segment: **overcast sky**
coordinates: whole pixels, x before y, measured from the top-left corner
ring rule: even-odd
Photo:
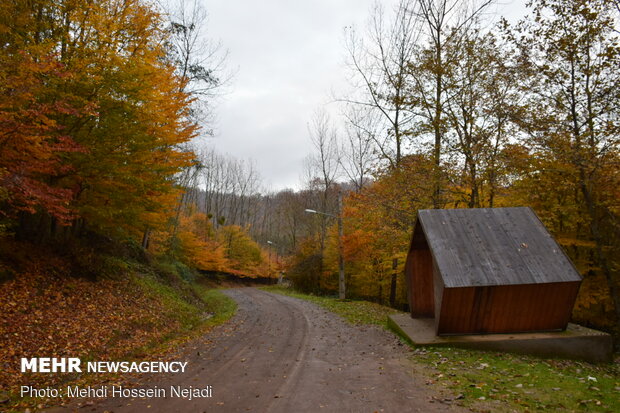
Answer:
[[[212,39],[219,39],[229,51],[227,66],[237,72],[226,94],[217,104],[216,136],[209,139],[208,145],[214,147],[218,152],[244,159],[252,159],[260,172],[268,189],[299,188],[304,159],[312,150],[306,126],[316,108],[329,102],[330,91],[347,90],[344,39],[344,26],[364,27],[373,0],[263,0],[257,1],[201,0],[209,15],[207,34]],[[505,5],[496,7],[499,13],[518,14],[523,8],[524,0],[504,0]],[[381,2],[387,10],[397,0],[386,0]]]

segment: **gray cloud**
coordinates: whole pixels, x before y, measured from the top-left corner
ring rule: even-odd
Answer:
[[[307,123],[315,109],[328,101],[330,90],[346,90],[347,83],[345,66],[344,27],[352,25],[363,28],[374,0],[313,0],[309,1],[281,0],[242,1],[226,0],[201,0],[209,15],[207,33],[210,38],[219,39],[230,52],[228,66],[239,69],[229,92],[216,107],[218,120],[215,126],[218,135],[208,142],[219,151],[245,159],[252,158],[266,182],[274,189],[299,186],[299,177],[303,168],[302,160],[312,149],[307,130]],[[523,0],[506,0],[495,11],[514,9],[523,11]],[[382,1],[386,9],[396,4],[397,0]]]
[[[341,88],[346,81],[344,63],[343,30],[346,25],[362,24],[366,18],[372,0],[312,1],[268,0],[253,2],[205,0],[203,4],[209,15],[207,31],[210,38],[219,39],[230,52],[227,66],[239,69],[229,92],[217,106],[216,137],[208,140],[218,151],[242,158],[252,158],[266,181],[274,189],[298,186],[303,159],[312,150],[306,126],[314,109],[327,102],[330,89]]]

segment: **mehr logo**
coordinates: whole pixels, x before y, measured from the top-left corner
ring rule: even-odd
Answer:
[[[118,372],[125,373],[185,373],[188,362],[174,361],[144,361],[140,362],[118,361],[90,361],[85,364],[84,369],[90,373],[105,373],[109,372],[114,373]],[[36,357],[34,358],[21,358],[21,372],[44,373],[63,373],[82,372],[81,361],[79,358],[64,358]]]
[[[60,373],[71,372],[82,372],[80,365],[81,362],[79,358],[56,358],[43,357],[39,358],[21,358],[21,372],[23,373],[27,372],[52,373],[62,372]]]

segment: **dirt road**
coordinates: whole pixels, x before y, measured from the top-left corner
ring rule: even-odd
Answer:
[[[377,327],[358,327],[349,325],[333,314],[302,300],[269,293],[252,288],[239,288],[225,291],[239,304],[238,312],[230,322],[214,329],[205,336],[189,345],[175,360],[188,361],[188,371],[182,374],[170,375],[153,374],[148,380],[133,384],[132,388],[163,388],[168,391],[171,386],[202,388],[212,385],[212,397],[189,400],[176,397],[154,398],[109,398],[81,408],[77,411],[141,412],[406,412],[456,411],[456,407],[430,401],[433,395],[422,377],[415,377],[407,357],[410,350],[389,333]],[[53,410],[53,412],[73,411],[75,407]]]

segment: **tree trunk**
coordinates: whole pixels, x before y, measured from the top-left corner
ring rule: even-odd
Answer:
[[[346,298],[346,286],[345,282],[344,261],[344,245],[343,247],[344,238],[343,240],[344,234],[342,212],[342,194],[339,190],[338,197],[338,215],[337,219],[338,221],[338,245],[339,255],[338,259],[339,267],[339,298],[343,300]]]
[[[397,283],[397,278],[398,274],[397,272],[398,262],[398,258],[394,258],[392,264],[392,269],[393,271],[391,277],[391,281],[390,296],[389,301],[390,307],[395,308],[396,293]]]
[[[147,227],[143,233],[142,242],[141,244],[143,249],[146,250],[148,249],[150,237],[151,230]]]
[[[436,46],[436,78],[435,115],[433,120],[434,136],[434,148],[433,158],[435,171],[434,172],[433,207],[434,209],[440,208],[441,204],[440,200],[441,190],[441,186],[440,182],[441,178],[440,169],[441,145],[441,117],[442,111],[441,102],[443,81],[442,76],[442,59],[441,50],[442,46],[440,41],[438,40]],[[438,39],[440,39],[441,33],[438,33]]]
[[[604,246],[603,238],[600,232],[600,225],[596,212],[596,207],[586,181],[585,172],[582,167],[580,171],[580,184],[582,193],[584,197],[590,219],[590,230],[595,242],[596,248],[597,259],[607,283],[614,308],[616,320],[616,327],[620,321],[620,289],[614,279],[603,250]]]

